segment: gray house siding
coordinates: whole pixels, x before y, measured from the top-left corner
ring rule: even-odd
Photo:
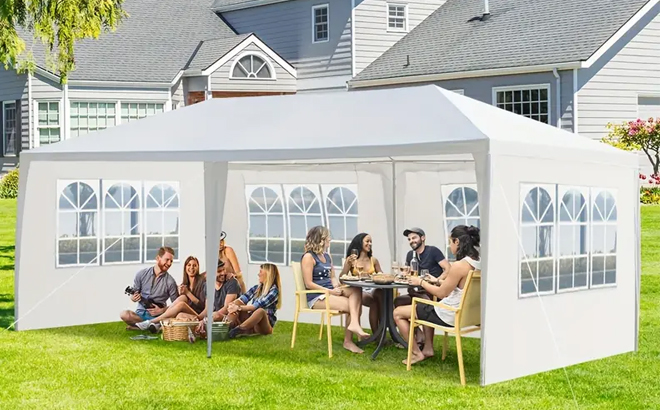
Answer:
[[[184,81],[182,76],[172,88],[172,109],[182,108],[185,104],[184,89]]]
[[[648,114],[649,110],[645,103],[650,101],[644,97],[660,97],[660,18],[657,14],[660,6],[656,6],[651,14],[643,19],[598,61],[591,68],[579,70],[578,115],[578,133],[596,139],[606,136],[608,131],[606,126],[609,121],[615,123],[635,119],[640,115]]]
[[[38,75],[34,75],[32,79],[32,96],[33,100],[59,100],[63,97],[62,86],[58,83]]]
[[[169,99],[169,88],[135,88],[99,87],[89,87],[69,86],[68,96],[69,100],[86,101],[128,101],[159,102],[166,103]]]
[[[13,70],[6,70],[0,66],[0,102],[7,101],[20,101],[20,107],[16,107],[20,110],[20,127],[21,149],[25,149],[29,148],[29,107],[28,84],[28,78],[26,74],[18,74]],[[18,163],[18,157],[2,157],[0,154],[0,173],[3,174],[15,168]],[[0,124],[0,132],[2,132],[2,124]],[[3,113],[1,113],[0,118],[2,118]],[[0,142],[0,150],[2,146]],[[1,134],[0,137],[5,137]]]
[[[215,72],[211,74],[211,87],[212,91],[263,91],[292,92],[296,92],[296,78],[293,76],[255,44],[250,44],[233,58],[220,67]],[[276,80],[248,79],[230,79],[230,71],[234,63],[245,53],[249,53],[254,52],[267,58],[275,72]]]
[[[225,13],[221,14],[239,34],[254,32],[267,45],[296,68],[299,88],[305,88],[305,80],[323,77],[340,77],[335,84],[345,87],[345,82],[350,78],[352,69],[351,50],[351,1],[298,0]],[[329,42],[313,43],[312,18],[312,6],[329,3]]]
[[[431,0],[427,1],[419,0],[365,0],[357,2],[355,9],[355,76],[403,37],[443,4],[447,0]],[[388,30],[388,3],[400,5],[407,5],[407,16],[408,26],[406,32],[399,32]]]

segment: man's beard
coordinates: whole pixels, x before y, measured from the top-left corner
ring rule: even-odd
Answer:
[[[416,250],[421,246],[421,242],[417,243],[411,243],[410,245],[412,249],[412,250]]]

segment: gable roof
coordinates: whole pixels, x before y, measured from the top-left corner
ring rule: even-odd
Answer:
[[[250,33],[226,38],[205,40],[201,42],[198,49],[185,69],[200,70],[204,70],[208,68],[225,55],[237,46],[244,40],[252,34]]]
[[[244,9],[256,7],[266,5],[284,2],[292,1],[294,0],[213,0],[211,8],[217,12],[225,12]]]
[[[658,3],[655,0],[490,0],[490,19],[469,21],[482,15],[484,8],[484,0],[449,0],[355,77],[350,83],[380,79],[466,72],[473,71],[570,63],[577,63],[587,60],[648,3]]]
[[[75,44],[76,69],[69,75],[69,80],[170,83],[185,66],[201,41],[212,38],[236,38],[236,33],[210,9],[210,0],[125,0],[123,8],[130,15],[122,21],[115,32],[103,33],[96,39],[85,39]],[[32,48],[36,64],[45,71],[52,71],[46,66],[45,47],[37,40]],[[29,34],[23,34],[27,47],[31,47],[33,37]]]

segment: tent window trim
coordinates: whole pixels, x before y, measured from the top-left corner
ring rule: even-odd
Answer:
[[[100,263],[99,256],[99,210],[100,206],[99,193],[99,180],[59,180],[57,184],[57,207],[55,257],[56,268],[65,268],[85,266],[98,266]],[[76,263],[60,263],[60,244],[63,242],[72,242],[75,241],[76,251]],[[80,244],[81,240],[90,242],[94,241],[96,245],[95,255],[90,262],[80,262],[81,256]],[[87,236],[81,236],[79,224],[83,214],[89,214],[93,216],[93,228],[94,234]],[[63,220],[66,215],[74,215],[75,234],[69,237],[62,238],[61,231],[63,227]],[[71,186],[75,186],[77,193],[76,203],[72,202],[64,192]],[[83,203],[80,203],[80,193],[83,186],[91,189],[92,193]],[[69,203],[70,209],[62,208],[61,203]],[[93,201],[96,203],[94,207],[88,207]]]
[[[175,252],[173,261],[178,262],[181,260],[180,255],[180,237],[181,215],[180,211],[181,205],[180,188],[178,182],[168,181],[159,181],[157,182],[144,182],[143,201],[143,225],[143,258],[145,263],[156,258],[156,253],[152,254],[148,253],[149,247],[149,240],[160,239],[160,243],[159,247],[166,246],[174,248]],[[159,234],[149,234],[149,214],[156,214],[161,216],[162,230]],[[176,219],[175,226],[175,233],[166,233],[166,216],[172,216]],[[151,191],[160,187],[162,195],[160,199],[153,196]],[[173,191],[172,195],[165,196],[165,189],[169,188]],[[152,203],[157,206],[149,206]]]
[[[140,263],[144,260],[143,249],[145,239],[142,233],[143,214],[142,185],[140,182],[132,181],[103,181],[103,209],[101,221],[102,223],[102,238],[101,245],[103,249],[102,262],[103,265],[123,265]],[[115,202],[115,198],[110,195],[110,190],[116,187],[127,187],[134,190],[134,194],[129,198],[125,198],[123,188],[120,192],[121,197],[117,207],[110,208],[107,206],[110,201]],[[138,260],[126,260],[125,255],[125,246],[126,240],[138,239]],[[114,235],[108,235],[108,215],[118,214],[121,222],[119,227],[121,233]],[[119,245],[121,257],[120,261],[107,261],[106,259],[111,246]],[[137,233],[128,233],[124,232],[124,217],[137,213],[137,223],[129,225],[129,231],[137,231]],[[137,202],[137,208],[131,207],[131,203]]]
[[[455,261],[455,255],[451,254],[449,236],[451,232],[450,225],[450,221],[458,221],[468,226],[472,225],[480,227],[480,208],[477,186],[476,184],[448,184],[441,186],[443,200],[443,204],[442,208],[445,237],[445,257],[450,261]],[[476,204],[467,209],[466,191],[471,190],[477,195],[477,200]],[[462,206],[454,204],[451,199],[457,190],[461,190],[461,198],[463,202]],[[460,216],[447,216],[447,208],[457,210]]]
[[[589,283],[591,288],[603,288],[616,287],[617,283],[617,254],[618,246],[617,242],[618,236],[618,206],[618,202],[616,192],[612,190],[598,189],[592,189],[591,194],[591,201],[589,202],[592,215],[590,227],[591,237],[593,240],[589,243],[593,247],[594,241],[598,240],[598,235],[593,233],[595,227],[603,227],[605,234],[602,239],[604,246],[607,246],[608,234],[614,234],[614,248],[612,253],[606,249],[604,253],[600,254],[596,254],[590,252],[590,273]],[[594,261],[595,257],[604,257],[603,268],[603,283],[593,284],[594,274]],[[607,262],[614,259],[614,282],[610,283],[607,282]],[[608,205],[606,201],[605,212],[597,207],[598,199],[602,194],[607,202],[607,196],[613,200],[613,205]],[[603,220],[595,221],[596,214],[601,212],[605,213]]]

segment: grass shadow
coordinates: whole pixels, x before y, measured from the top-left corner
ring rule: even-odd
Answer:
[[[0,329],[5,329],[9,326],[14,322],[14,310],[13,306],[8,308],[0,308]]]

